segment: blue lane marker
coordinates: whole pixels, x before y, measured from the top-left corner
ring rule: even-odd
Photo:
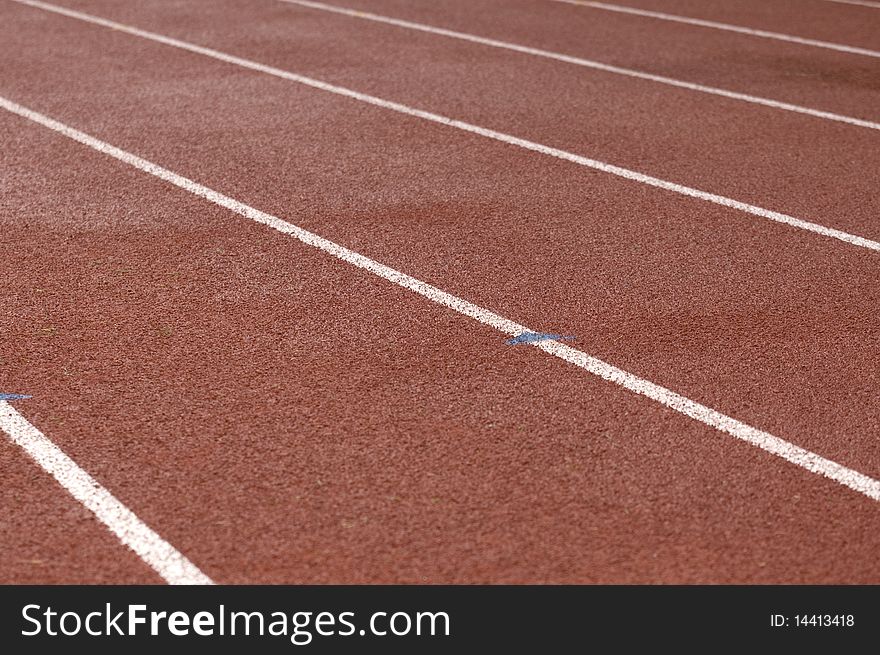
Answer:
[[[20,394],[0,393],[0,401],[16,400],[21,399],[27,399],[33,396]]]
[[[525,332],[511,339],[507,340],[506,344],[510,345],[525,344],[533,343],[548,340],[558,340],[562,339],[569,340],[576,338],[573,336],[567,336],[556,334],[529,332]]]

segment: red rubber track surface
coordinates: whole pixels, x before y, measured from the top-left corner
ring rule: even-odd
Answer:
[[[876,98],[880,85],[876,72],[876,61],[872,58],[700,27],[558,3],[552,0],[482,0],[477,4],[465,2],[410,2],[406,0],[346,0],[345,6],[475,34],[690,81],[875,120],[880,116]],[[772,29],[803,38],[823,38],[880,51],[880,21],[877,10],[837,6],[829,2],[813,2],[813,11],[790,16],[802,2],[773,2],[774,13],[789,11],[790,25],[765,22],[755,14],[759,5],[772,4],[757,0],[748,3],[700,2],[704,10],[683,15],[717,20],[722,16],[706,13],[706,8],[733,5],[755,8],[753,21],[736,20],[745,27]],[[833,30],[832,35],[794,28],[810,14]],[[849,40],[849,33],[865,31],[871,40]],[[655,105],[666,101],[666,91],[658,90]],[[307,11],[290,4],[277,12]],[[702,101],[695,98],[688,115],[702,106]],[[649,117],[656,107],[642,108]],[[303,38],[298,32],[289,47]],[[424,38],[412,39],[424,47]]]
[[[64,582],[74,584],[143,584],[160,582],[159,577],[131,551],[122,547],[113,535],[87,510],[71,497],[61,491],[53,479],[28,460],[18,447],[4,439],[0,441],[0,466],[3,472],[3,483],[0,488],[0,550],[4,555],[0,568],[0,584],[42,584],[52,582]]]
[[[1,264],[0,383],[33,396],[18,409],[149,525],[219,582],[880,582],[877,503],[530,348],[506,346],[503,335],[6,112],[0,116],[4,189],[0,217],[8,247]],[[573,346],[872,477],[880,476],[880,342],[878,253],[126,35],[34,9],[0,4],[0,94],[537,330],[576,335]],[[877,147],[874,132],[268,1],[262,2],[67,3],[72,7],[877,239]],[[853,82],[877,63],[799,46],[797,56],[819,69],[847,65],[829,84],[794,77],[771,93],[735,70],[751,59],[708,61],[705,48],[722,52],[727,38],[679,26],[545,2],[497,3],[383,3],[357,5],[376,12],[594,58],[637,67],[640,55],[667,76],[665,38],[716,74],[742,83],[742,90],[876,120],[877,89]],[[13,446],[4,444],[4,542],[17,556],[1,568],[3,581],[155,581],[155,576]],[[795,47],[731,34],[757,58]],[[579,28],[615,32],[615,44],[582,36],[581,51],[570,49]],[[658,53],[638,52],[639,31],[649,29]],[[808,22],[792,22],[787,32],[818,38]],[[833,3],[809,3],[830,14],[842,13]]]
[[[868,7],[835,3],[829,0],[793,0],[778,2],[768,2],[764,0],[738,0],[734,2],[706,2],[702,0],[621,0],[609,4],[746,27],[835,43],[842,42],[846,45],[874,49],[880,48],[880,35],[877,31],[877,7]]]
[[[203,3],[68,3],[106,17],[264,63],[622,166],[855,233],[879,240],[877,176],[865,172],[880,170],[880,151],[874,131],[597,71],[553,61],[268,0],[221,2]],[[812,92],[796,100],[805,106],[880,121],[878,61],[855,56],[735,35],[739,39],[775,50],[793,48],[811,66],[866,64],[873,82],[869,101],[837,107],[812,90],[823,85],[798,83]],[[42,29],[57,29],[59,41],[86,32],[108,45],[114,37],[105,28],[78,24],[65,17],[54,17],[55,28],[47,26],[44,11],[31,18]],[[136,47],[146,53],[135,61],[150,61],[167,84],[167,72],[155,57],[180,58],[168,46],[132,44],[133,36],[117,35],[121,55],[132,59]],[[500,35],[464,21],[457,23],[431,15],[419,17],[426,23],[519,42],[518,33]],[[712,83],[735,90],[749,89],[749,80],[726,84],[679,70],[659,69],[656,63],[634,67],[691,81]],[[36,59],[23,53],[24,33],[8,44],[20,71],[39,65],[42,83],[48,58]],[[540,44],[551,50],[617,63],[606,53],[582,52],[548,40]],[[117,80],[104,77],[112,72],[104,68],[95,83],[113,88],[129,71],[117,68]],[[374,12],[410,18],[379,3]],[[235,74],[228,64],[217,64],[215,75]],[[83,43],[93,58],[77,65],[92,68],[95,48]],[[766,97],[789,100],[776,89],[767,89]],[[582,8],[562,5],[569,14],[580,16]],[[56,53],[59,61],[67,59],[76,50]],[[850,95],[851,84],[835,93]],[[540,35],[534,23],[524,27]],[[60,69],[52,78],[60,80],[65,75]],[[187,53],[185,61],[203,58]]]

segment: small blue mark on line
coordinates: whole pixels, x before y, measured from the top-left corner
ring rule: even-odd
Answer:
[[[32,397],[29,395],[17,394],[11,393],[0,393],[0,401],[16,400],[21,399],[27,399]]]
[[[524,332],[511,339],[507,340],[506,344],[511,345],[535,343],[537,342],[549,340],[558,340],[562,339],[569,340],[576,338],[573,336],[568,336],[556,334],[529,332]]]

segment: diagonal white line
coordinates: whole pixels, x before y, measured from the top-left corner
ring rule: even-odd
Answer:
[[[846,4],[877,9],[880,8],[880,2],[875,2],[868,0],[824,0],[826,1],[833,2],[841,4]]]
[[[507,134],[342,87],[225,53],[80,12],[33,0],[11,0],[16,2],[90,23],[205,56],[379,107],[488,138],[500,142],[561,159],[589,168],[611,174],[619,177],[730,208],[800,229],[836,239],[857,246],[880,252],[880,242],[736,200],[669,181]]]
[[[515,336],[524,332],[538,332],[371,259],[270,214],[261,211],[142,158],[0,96],[0,107],[167,182],[249,219],[263,224],[419,295],[508,335]],[[802,468],[835,481],[874,500],[880,501],[880,481],[831,461],[773,435],[753,427],[562,343],[542,341],[531,345],[630,391],[648,398],[684,415],[780,457]]]
[[[732,32],[758,37],[793,43],[871,57],[880,58],[880,52],[864,48],[800,37],[764,30],[748,28],[741,26],[647,10],[627,6],[587,0],[552,0],[556,2],[621,13],[635,15],[702,27]]]
[[[761,97],[689,82],[633,69],[615,66],[592,60],[479,36],[348,8],[307,0],[278,0],[286,3],[423,32],[534,56],[628,77],[652,82],[791,112],[875,130],[880,130],[880,123]]]
[[[19,446],[79,502],[92,512],[121,542],[132,550],[147,564],[170,584],[214,584],[211,580],[183,555],[144,523],[130,510],[78,465],[6,401],[0,401],[0,430],[6,433],[13,443]]]

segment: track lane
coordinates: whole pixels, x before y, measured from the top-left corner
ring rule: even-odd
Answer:
[[[830,120],[869,129],[880,129],[880,124],[853,117],[815,109],[710,86],[696,84],[688,81],[610,65],[598,61],[576,57],[557,52],[529,47],[507,41],[502,41],[464,32],[460,32],[422,23],[402,20],[389,16],[348,8],[341,5],[305,0],[279,0],[287,3],[307,8],[398,27],[414,31],[500,49],[512,52],[582,67],[587,70],[611,73],[625,77],[736,100],[747,103],[807,115],[825,120]]]
[[[163,581],[130,551],[123,547],[92,514],[60,489],[55,481],[28,458],[22,450],[0,434],[0,468],[3,472],[3,483],[0,487],[0,552],[4,553],[0,571],[0,584],[157,584]],[[19,409],[27,411],[26,406],[19,401]],[[11,375],[3,374],[4,381]]]
[[[151,179],[50,132],[5,116],[0,125],[16,124],[16,183],[3,216],[12,238],[29,243],[4,264],[4,280],[15,290],[11,331],[48,321],[60,329],[3,353],[18,386],[34,393],[32,413],[63,447],[91,468],[136,512],[166,533],[220,582],[654,581],[876,581],[877,504],[767,456],[589,376],[570,376],[568,367],[531,348],[512,348],[487,330],[403,291]]]
[[[177,585],[209,585],[214,583],[182,554],[142,521],[99,482],[72,459],[38,428],[8,402],[2,401],[0,405],[0,429],[11,442],[19,447],[65,491],[90,512],[127,548],[132,551],[167,583]]]
[[[852,166],[880,170],[880,135],[864,134],[860,129],[758,107],[743,107],[741,103],[619,78],[609,74],[597,79],[573,67],[423,34],[415,36],[426,51],[413,51],[413,36],[405,30],[307,10],[322,21],[314,32],[340,45],[328,56],[326,43],[288,55],[295,18],[259,17],[255,24],[250,5],[242,16],[213,4],[218,13],[171,14],[166,20],[174,21],[173,35],[189,24],[193,33],[201,33],[206,22],[219,28],[208,45],[228,48],[240,38],[245,44],[231,50],[246,57],[385,98],[585,156],[659,178],[762,207],[875,241],[880,237],[874,216],[880,209],[872,178]],[[477,70],[461,68],[462,59],[487,57]],[[397,51],[414,52],[407,60],[393,55]],[[426,79],[424,70],[438,70]]]
[[[684,17],[713,21],[751,29],[771,31],[793,36],[820,40],[876,50],[880,50],[880,19],[875,12],[878,6],[868,7],[853,5],[847,6],[822,0],[785,0],[781,2],[768,2],[760,0],[743,0],[735,2],[690,0],[622,0],[608,3],[612,6],[667,13]],[[583,9],[602,12],[602,9],[592,9],[585,5]],[[555,2],[568,0],[545,0]],[[576,3],[580,0],[570,0]]]
[[[127,118],[107,131],[119,142],[274,213],[287,216],[337,240],[490,307],[502,307],[538,326],[550,315],[576,334],[590,334],[589,352],[770,431],[784,434],[806,447],[871,474],[877,470],[877,454],[869,436],[876,427],[875,360],[865,355],[878,348],[869,308],[876,304],[876,267],[862,257],[819,248],[815,261],[781,258],[776,254],[789,239],[770,240],[763,229],[746,233],[738,217],[726,216],[732,231],[724,242],[715,229],[681,231],[681,217],[694,209],[671,204],[660,217],[651,197],[605,187],[606,196],[569,198],[582,179],[561,167],[522,157],[511,172],[506,150],[481,152],[466,141],[445,145],[447,160],[437,160],[445,134],[398,122],[379,125],[372,115],[320,95],[254,78],[238,105],[229,95],[230,78],[196,58],[172,66],[193,76],[167,80],[161,64],[141,81],[126,71],[132,95],[117,110]],[[79,87],[76,102],[58,98],[60,115],[78,106],[76,120],[105,129],[115,84],[97,73],[107,92]],[[126,53],[140,61],[148,60],[150,51],[125,39],[107,58],[119,63]],[[234,133],[236,125],[247,125],[246,137],[233,144],[204,138],[211,133]],[[328,192],[327,181],[340,177],[358,181],[356,193]],[[619,217],[650,216],[652,222],[624,232]],[[304,140],[290,116],[304,116],[312,140]],[[430,230],[412,233],[412,217],[431,218]],[[205,81],[194,98],[192,81],[221,80],[211,94]],[[154,112],[143,123],[135,119],[144,100]],[[540,227],[534,222],[552,207],[554,218]],[[290,198],[308,199],[307,211],[291,205]],[[204,112],[204,106],[224,106],[224,116]],[[528,188],[528,180],[545,179],[545,189]],[[585,214],[591,216],[591,232],[579,230]],[[321,141],[333,144],[332,152],[313,149]],[[431,244],[442,257],[424,251],[425,236]],[[161,88],[164,105],[149,100]],[[241,176],[243,170],[260,171],[260,177]],[[144,141],[143,134],[162,135],[159,140]],[[474,187],[472,180],[484,178],[486,187]],[[403,147],[398,141],[402,132],[411,141]],[[470,246],[461,242],[462,233],[469,233]],[[650,234],[652,251],[642,250]],[[753,248],[743,255],[744,238]],[[621,275],[622,253],[629,257]],[[527,253],[517,243],[530,242]],[[213,115],[221,122],[205,123]]]
[[[0,98],[0,105],[9,112],[56,132],[98,152],[109,156],[227,210],[298,240],[327,254],[419,295],[428,301],[456,312],[494,329],[506,337],[506,345],[531,344],[546,353],[729,435],[758,447],[807,470],[835,481],[876,501],[880,501],[880,481],[824,458],[768,433],[748,425],[561,342],[575,337],[536,332],[527,327],[353,251],[282,219],[259,210],[162,167],[30,109]],[[195,577],[201,580],[205,577],[153,534],[113,498],[104,494],[119,509],[110,512],[114,515],[122,512],[137,523],[143,536],[134,540],[122,538],[132,530],[124,526],[122,530],[104,517],[106,512],[87,499],[75,487],[90,489],[96,484],[84,473],[75,474],[82,481],[72,487],[65,482],[66,472],[60,477],[58,471],[77,467],[56,446],[7,405],[7,413],[3,427],[10,437],[57,477],[75,496],[92,509],[129,545],[170,581],[182,578],[185,583]],[[175,560],[170,576],[163,571],[167,568],[164,562],[169,556]],[[157,558],[150,552],[162,548],[166,553]],[[143,538],[156,545],[139,546]],[[181,564],[191,572],[180,571]],[[60,467],[53,462],[63,460]]]
[[[627,67],[873,120],[878,118],[877,62],[873,59],[779,42],[606,12],[598,12],[546,0],[484,0],[477,6],[468,2],[412,3],[403,0],[346,0],[346,6],[414,21],[421,21],[449,28]],[[132,8],[94,0],[78,0],[75,6],[135,18],[145,8],[128,13]],[[307,38],[305,29],[297,38]],[[165,14],[172,9],[163,6]]]

